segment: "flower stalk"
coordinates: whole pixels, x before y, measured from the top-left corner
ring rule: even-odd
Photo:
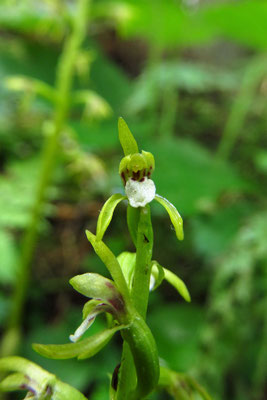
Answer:
[[[183,232],[182,219],[175,207],[164,198],[158,195],[148,196],[142,184],[146,179],[152,182],[151,175],[155,164],[153,154],[145,152],[138,153],[138,146],[125,121],[120,117],[119,122],[119,136],[125,155],[120,164],[119,171],[125,187],[126,196],[116,194],[110,197],[103,206],[98,218],[96,235],[86,230],[87,238],[111,275],[112,280],[93,273],[86,273],[72,278],[70,282],[74,289],[90,299],[83,308],[83,321],[70,338],[73,343],[58,345],[50,345],[34,344],[33,348],[38,352],[46,357],[58,359],[73,358],[83,359],[91,357],[103,348],[117,331],[120,331],[124,342],[121,363],[115,368],[111,382],[110,393],[110,400],[143,400],[156,389],[160,374],[159,360],[157,348],[154,338],[146,322],[146,316],[150,287],[157,288],[164,278],[175,287],[185,300],[190,301],[190,297],[185,285],[178,277],[152,259],[153,247],[153,230],[151,220],[149,203],[155,198],[166,210],[174,226],[178,240],[183,240]],[[116,206],[125,198],[129,202],[127,210],[127,220],[129,231],[136,248],[136,253],[123,253],[117,258],[102,240],[111,221]],[[79,340],[86,330],[90,327],[94,320],[102,311],[110,314],[108,328],[86,339]],[[128,193],[127,188],[129,182],[135,184],[136,192]],[[142,207],[139,202],[142,197]]]

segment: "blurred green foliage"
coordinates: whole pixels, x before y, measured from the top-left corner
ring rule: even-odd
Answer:
[[[86,227],[94,231],[99,209],[109,194],[117,191],[120,184],[117,168],[120,153],[116,130],[117,116],[125,116],[143,148],[155,154],[156,166],[154,175],[157,191],[175,204],[185,219],[185,242],[177,245],[169,236],[169,221],[156,205],[153,209],[155,236],[155,257],[160,263],[162,252],[166,261],[185,281],[190,290],[192,305],[182,305],[174,292],[164,286],[151,296],[148,321],[156,338],[163,364],[179,371],[194,374],[216,400],[264,400],[267,392],[267,352],[266,207],[267,141],[266,137],[267,47],[267,4],[264,0],[222,1],[187,0],[121,1],[94,0],[91,5],[87,37],[76,63],[75,91],[80,91],[79,100],[73,96],[68,126],[62,133],[58,158],[46,199],[44,214],[39,226],[39,238],[33,265],[32,285],[29,291],[23,326],[24,336],[21,353],[87,394],[91,400],[107,400],[108,375],[119,361],[119,343],[112,342],[106,351],[89,362],[44,360],[30,350],[30,342],[63,342],[80,322],[79,310],[83,299],[72,295],[67,279],[81,271],[101,272],[102,267],[87,244],[83,232]],[[3,333],[9,311],[9,299],[15,280],[22,233],[27,226],[35,195],[43,143],[50,131],[49,123],[53,114],[53,98],[46,85],[54,87],[57,62],[62,50],[63,40],[69,30],[76,2],[40,0],[2,0],[0,6],[0,321]],[[117,254],[125,248],[132,250],[130,238],[124,235],[126,209],[121,205],[107,235],[107,242]],[[166,399],[167,394],[159,394],[153,398]]]

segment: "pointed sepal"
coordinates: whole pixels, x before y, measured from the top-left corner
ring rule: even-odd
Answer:
[[[137,143],[128,126],[125,121],[122,117],[119,117],[118,122],[119,139],[124,152],[125,156],[139,152]]]
[[[182,218],[177,210],[173,204],[163,197],[159,195],[155,195],[155,200],[163,206],[166,210],[169,215],[170,218],[175,230],[178,240],[182,240],[184,239],[183,226],[183,222]]]
[[[164,272],[164,277],[177,291],[184,299],[185,301],[190,302],[191,300],[191,298],[188,290],[184,282],[176,275],[171,271],[165,268],[163,268]]]
[[[162,282],[165,277],[165,275],[163,267],[156,261],[152,261],[151,275],[150,280],[150,290],[155,290]]]
[[[98,218],[97,224],[96,239],[101,241],[112,219],[113,214],[116,207],[121,201],[126,199],[126,197],[121,194],[114,194],[106,201],[102,208]]]

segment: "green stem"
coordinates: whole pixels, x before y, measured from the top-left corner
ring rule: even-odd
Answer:
[[[147,308],[149,295],[149,289],[151,269],[151,262],[153,246],[153,231],[151,221],[150,212],[150,208],[148,204],[146,207],[140,208],[140,213],[137,234],[136,261],[134,276],[133,281],[132,293],[131,293],[136,310],[140,313],[145,320]]]
[[[135,308],[143,318],[145,318],[147,309],[149,293],[149,288],[151,268],[151,262],[153,246],[153,233],[150,214],[150,208],[148,204],[147,206],[139,209],[139,219],[137,228],[136,249],[136,262],[131,295]],[[130,393],[136,382],[136,374],[132,355],[129,349],[128,345],[124,345],[119,377],[119,382],[116,400],[122,400],[128,398]],[[156,366],[151,366],[152,370]],[[132,395],[134,399],[136,394]],[[151,338],[151,342],[155,339]],[[139,381],[137,385],[141,385]],[[141,400],[141,396],[137,398]]]
[[[18,341],[18,335],[14,335],[14,332],[19,333],[25,302],[30,281],[30,269],[38,236],[38,230],[39,222],[43,214],[43,205],[49,183],[50,184],[56,159],[56,155],[59,147],[59,138],[68,117],[70,102],[70,97],[76,59],[80,46],[85,35],[88,15],[88,9],[90,0],[80,0],[78,3],[78,9],[73,24],[73,30],[71,36],[66,40],[63,51],[58,64],[56,82],[56,90],[57,96],[54,117],[54,126],[53,131],[48,138],[43,152],[39,183],[37,188],[36,195],[30,222],[22,240],[22,248],[18,271],[17,281],[14,292],[8,328],[2,344],[2,352],[5,354],[11,354],[15,351],[16,343],[9,338],[15,336]],[[8,348],[5,347],[8,342]]]

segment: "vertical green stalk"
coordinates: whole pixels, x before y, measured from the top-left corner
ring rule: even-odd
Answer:
[[[146,206],[139,209],[139,220],[137,230],[136,255],[136,262],[131,296],[136,309],[145,320],[149,295],[149,288],[151,269],[151,262],[153,246],[153,231],[151,221],[149,204]],[[124,342],[121,366],[120,369],[120,376],[116,400],[122,400],[129,398],[129,394],[133,389],[136,383],[136,374],[132,355],[129,348],[128,344]]]
[[[228,119],[225,126],[220,143],[218,147],[217,154],[221,159],[227,159],[230,155],[241,131],[245,119],[250,107],[258,85],[267,70],[267,60],[266,55],[255,56],[249,64],[245,71],[240,90],[235,99]]]
[[[151,269],[151,262],[153,246],[153,232],[150,214],[150,209],[149,204],[145,207],[140,208],[140,213],[137,234],[136,261],[134,276],[133,281],[132,295],[133,301],[137,311],[141,314],[141,315],[145,320],[147,308],[149,293],[149,289]]]
[[[68,116],[70,104],[71,90],[75,66],[76,57],[83,39],[85,35],[88,18],[88,13],[90,0],[79,0],[77,7],[77,13],[73,22],[73,29],[70,37],[66,39],[62,54],[60,58],[57,70],[56,83],[57,100],[54,115],[54,124],[53,131],[47,139],[44,147],[39,182],[36,193],[36,196],[30,221],[23,238],[22,242],[21,257],[19,261],[17,281],[14,292],[8,325],[8,329],[4,337],[2,344],[1,353],[5,355],[13,354],[18,343],[23,310],[26,298],[30,280],[30,269],[38,236],[38,228],[40,219],[43,214],[43,205],[47,189],[51,181],[52,176],[59,144],[60,135],[65,125]]]

